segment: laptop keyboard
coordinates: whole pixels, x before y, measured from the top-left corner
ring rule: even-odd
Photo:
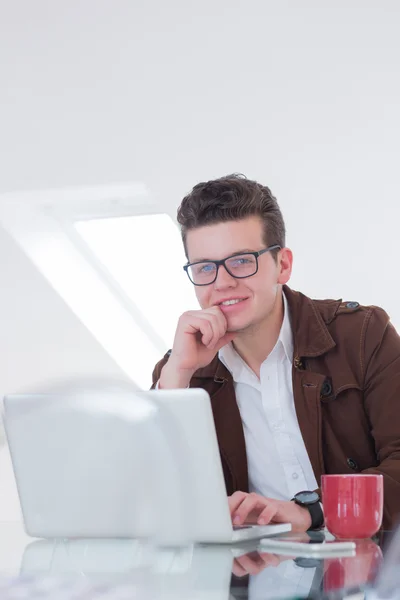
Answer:
[[[0,596],[1,600],[121,600],[131,600],[135,598],[143,598],[143,590],[139,590],[137,586],[131,582],[107,582],[91,581],[86,578],[72,579],[49,577],[44,577],[20,576],[22,577],[4,578],[0,579]]]

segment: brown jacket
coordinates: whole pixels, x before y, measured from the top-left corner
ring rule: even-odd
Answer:
[[[355,302],[345,302],[330,300],[313,300],[285,286],[284,290],[289,306],[294,345],[294,357],[292,369],[294,401],[300,428],[318,484],[323,473],[381,473],[384,477],[384,528],[390,529],[400,514],[400,338],[384,311],[377,307],[364,307]],[[196,371],[189,386],[205,389],[210,395],[228,496],[237,490],[248,491],[247,457],[241,419],[236,402],[232,376],[216,356],[208,366]],[[168,353],[154,368],[153,383],[158,380],[162,368],[168,359]]]

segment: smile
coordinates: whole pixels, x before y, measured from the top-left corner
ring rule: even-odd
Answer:
[[[235,304],[243,301],[246,298],[241,298],[243,299],[233,299],[224,301],[219,304],[225,306],[226,306]]]

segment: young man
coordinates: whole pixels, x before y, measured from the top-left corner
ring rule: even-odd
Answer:
[[[311,299],[287,287],[292,268],[292,252],[285,246],[285,225],[277,202],[268,188],[241,176],[233,175],[196,185],[179,207],[178,216],[188,263],[184,267],[195,289],[201,309],[184,313],[179,320],[172,349],[155,367],[152,382],[162,388],[201,387],[210,394],[233,524],[291,522],[294,530],[303,531],[322,526],[323,518],[318,490],[322,473],[378,473],[384,476],[384,528],[391,528],[400,510],[400,339],[385,312],[378,307],[364,307],[355,302]]]

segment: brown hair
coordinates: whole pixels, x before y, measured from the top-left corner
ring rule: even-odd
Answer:
[[[205,225],[215,224],[223,222],[242,219],[252,216],[259,216],[264,223],[264,241],[266,245],[278,244],[281,248],[285,247],[285,223],[280,209],[276,199],[272,194],[269,188],[247,178],[240,174],[232,174],[213,180],[197,184],[188,195],[183,198],[177,213],[177,220],[181,227],[181,232],[186,254],[187,255],[186,237],[188,231]],[[276,259],[277,250],[273,254]]]

